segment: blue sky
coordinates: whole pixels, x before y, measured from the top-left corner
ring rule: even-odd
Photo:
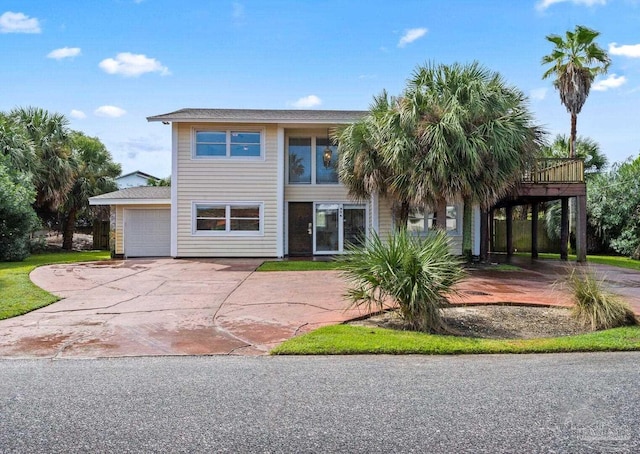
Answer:
[[[101,138],[125,172],[139,170],[161,177],[170,174],[170,127],[146,121],[146,117],[187,107],[367,109],[374,95],[384,89],[398,95],[415,67],[426,62],[446,63],[479,61],[527,94],[537,121],[553,135],[569,132],[569,117],[550,81],[541,79],[540,59],[553,48],[544,38],[551,33],[561,34],[579,24],[601,31],[598,43],[612,54],[609,74],[598,79],[578,120],[578,133],[595,139],[612,162],[639,155],[640,143],[640,0],[470,0],[336,1],[250,0],[228,1],[112,0],[0,1],[0,112],[19,106],[35,106],[66,114],[73,128]]]

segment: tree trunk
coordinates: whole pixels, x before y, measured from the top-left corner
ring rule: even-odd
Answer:
[[[65,250],[72,250],[73,246],[73,237],[77,215],[77,211],[75,208],[71,208],[67,216],[63,231],[63,241],[62,248]]]
[[[392,210],[395,228],[399,230],[406,230],[410,211],[410,204],[405,201],[401,202],[394,202]]]
[[[434,227],[444,230],[446,230],[446,223],[447,205],[446,200],[442,199],[438,201],[436,212],[436,216],[434,222]]]
[[[571,113],[571,131],[570,142],[569,157],[574,159],[575,155],[575,151],[577,132],[577,116],[575,113]]]

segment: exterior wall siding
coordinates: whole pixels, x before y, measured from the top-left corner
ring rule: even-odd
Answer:
[[[184,257],[273,257],[277,255],[277,125],[234,125],[209,123],[203,124],[182,124],[178,124],[178,161],[179,183],[177,192],[177,257]],[[194,202],[255,202],[263,204],[263,213],[262,236],[237,236],[227,235],[213,236],[193,235],[192,207]],[[264,150],[264,159],[192,159],[192,132],[194,128],[253,130],[263,130]]]

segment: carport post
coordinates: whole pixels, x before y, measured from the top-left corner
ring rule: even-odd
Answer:
[[[531,206],[532,207],[531,228],[531,259],[538,259],[538,223],[539,207],[538,202],[533,202]]]

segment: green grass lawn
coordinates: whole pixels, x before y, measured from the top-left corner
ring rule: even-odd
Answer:
[[[48,253],[32,255],[22,262],[0,262],[0,320],[23,314],[57,301],[59,298],[45,291],[33,284],[29,278],[30,272],[38,266],[51,264],[81,262],[110,259],[109,251],[87,251],[81,252]]]
[[[628,257],[604,255],[587,255],[587,262],[590,263],[601,264],[636,270],[640,270],[640,260],[635,260]],[[539,259],[549,259],[558,260],[560,259],[560,255],[556,253],[539,253]],[[515,255],[526,257],[530,257],[530,253],[516,253]],[[573,255],[569,255],[568,260],[575,260],[577,256]]]
[[[380,328],[346,325],[335,325],[320,328],[310,333],[288,340],[270,352],[275,355],[335,355],[358,354],[459,354],[522,353],[582,352],[603,351],[617,351],[640,350],[640,326],[626,327],[573,336],[520,340],[504,340],[435,335],[409,331],[400,331]]]
[[[321,261],[299,260],[288,260],[284,261],[265,261],[261,266],[257,268],[257,271],[312,271],[335,270],[338,266],[338,262],[332,261]]]

